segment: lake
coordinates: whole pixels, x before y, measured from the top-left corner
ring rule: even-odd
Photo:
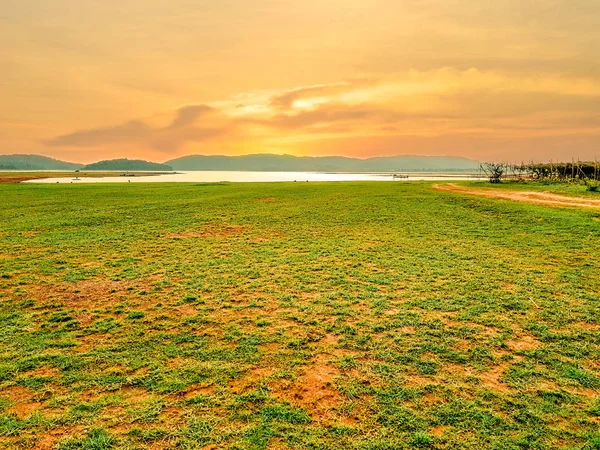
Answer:
[[[124,183],[133,182],[137,183],[150,182],[154,183],[169,182],[325,182],[348,181],[395,181],[399,182],[431,180],[479,180],[477,174],[455,173],[408,173],[408,178],[396,178],[390,173],[333,173],[311,172],[262,172],[240,171],[182,171],[171,173],[149,176],[113,176],[93,178],[77,178],[78,173],[73,173],[73,177],[61,178],[48,178],[25,181],[25,183]]]

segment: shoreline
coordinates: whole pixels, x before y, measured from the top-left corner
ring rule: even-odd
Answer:
[[[84,172],[62,171],[52,171],[48,170],[40,171],[32,171],[19,170],[15,171],[0,171],[0,184],[16,184],[27,181],[42,180],[54,178],[102,178],[120,176],[124,178],[135,177],[159,176],[162,175],[177,174],[177,172],[146,172],[124,171],[88,171]]]
[[[331,172],[286,172],[266,171],[262,172],[254,171],[191,171],[187,172],[164,172],[125,174],[117,172],[77,173],[61,173],[60,176],[47,172],[33,175],[29,174],[12,182],[75,184],[92,183],[143,183],[219,183],[224,182],[228,183],[245,182],[249,183],[266,182],[343,182],[364,181],[387,182],[436,181],[476,181],[485,179],[478,174],[468,173],[430,172],[372,172],[368,173],[360,172],[349,173]],[[163,177],[159,175],[170,175]]]

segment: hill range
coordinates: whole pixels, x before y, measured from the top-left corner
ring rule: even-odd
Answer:
[[[174,159],[161,163],[157,163],[141,160],[118,159],[102,161],[86,165],[62,161],[38,155],[0,155],[0,170],[75,170],[154,171],[252,171],[313,172],[435,172],[448,171],[472,171],[479,168],[479,162],[467,158],[447,156],[407,156],[377,157],[364,159],[345,157],[301,157],[289,155],[259,154],[237,156],[203,155],[192,155]]]

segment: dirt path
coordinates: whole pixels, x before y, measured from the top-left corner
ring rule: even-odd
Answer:
[[[471,188],[457,185],[453,183],[435,184],[433,188],[440,191],[452,192],[498,199],[518,201],[556,207],[573,207],[600,208],[600,199],[590,199],[570,197],[546,192],[520,191],[514,191],[490,189]]]
[[[98,172],[92,172],[88,173],[82,172],[21,172],[15,171],[13,172],[0,172],[0,184],[16,184],[25,181],[48,178],[73,178],[77,177],[82,178],[97,178],[118,176],[126,171]],[[155,176],[165,174],[162,172],[136,172],[134,176]]]

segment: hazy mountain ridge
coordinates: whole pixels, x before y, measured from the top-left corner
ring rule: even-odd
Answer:
[[[377,157],[362,159],[337,156],[325,157],[300,157],[289,155],[256,154],[252,155],[232,156],[212,155],[214,156],[196,155],[185,156],[165,162],[176,170],[183,170],[196,171],[200,170],[215,171],[307,171],[330,172],[383,172],[406,171],[461,171],[474,170],[479,167],[479,162],[461,157],[433,156],[405,156]]]
[[[268,154],[254,154],[237,156],[209,155],[190,155],[159,163],[142,160],[119,159],[105,160],[87,165],[67,162],[37,155],[0,155],[0,170],[78,170],[133,171],[242,171],[321,172],[411,172],[472,171],[478,169],[480,162],[462,157],[442,156],[424,156],[408,155],[362,159],[339,156],[318,157]]]
[[[117,159],[112,160],[107,160],[101,161],[84,166],[83,170],[130,171],[173,171],[172,167],[168,165],[141,160]]]
[[[84,165],[82,164],[67,162],[39,155],[25,154],[12,154],[10,155],[0,155],[0,169],[5,170],[74,170],[82,168]]]

